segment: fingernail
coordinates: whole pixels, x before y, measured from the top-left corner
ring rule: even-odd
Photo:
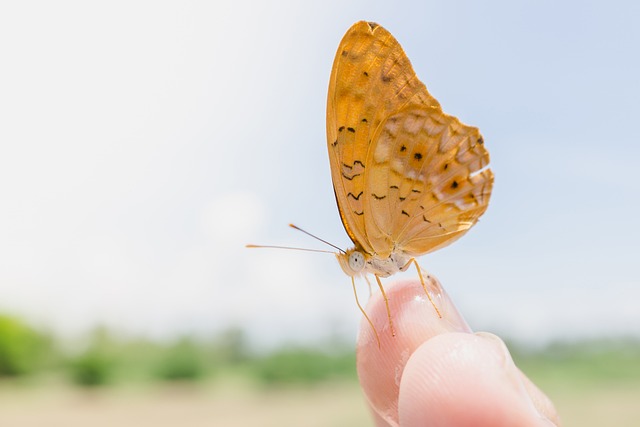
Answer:
[[[513,388],[529,399],[529,396],[524,385],[521,380],[520,372],[516,366],[506,345],[500,338],[493,334],[486,332],[476,332],[475,335],[485,340],[489,344],[495,355],[499,363]]]
[[[501,339],[492,333],[484,332],[476,332],[475,335],[487,341],[493,350],[500,365],[513,388],[523,399],[537,416],[542,420],[554,426],[556,425],[543,414],[539,410],[528,391],[526,386],[523,382],[523,376],[521,372],[516,366],[506,345]]]

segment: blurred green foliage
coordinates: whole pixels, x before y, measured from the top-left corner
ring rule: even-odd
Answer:
[[[296,383],[312,384],[331,379],[353,379],[357,378],[355,367],[355,353],[353,349],[334,350],[328,352],[320,349],[308,348],[293,348],[282,349],[254,361],[254,371],[258,379],[268,385],[278,385]]]
[[[69,342],[40,331],[15,317],[0,314],[0,377],[23,377],[28,375],[32,378],[58,376],[80,386],[91,387],[127,383],[157,381],[197,381],[215,378],[243,378],[267,387],[287,385],[308,385],[334,380],[357,381],[354,348],[336,340],[311,347],[289,346],[265,353],[252,351],[245,334],[240,328],[232,328],[208,339],[185,336],[170,342],[119,336],[103,328],[95,329],[80,348]],[[640,339],[630,338],[617,340],[605,339],[570,343],[561,341],[541,348],[530,348],[512,343],[507,343],[517,364],[534,382],[543,387],[570,383],[573,387],[624,384],[640,385]]]
[[[73,382],[82,386],[93,387],[107,384],[112,372],[112,363],[101,353],[95,350],[91,350],[71,361],[70,366],[70,373]]]
[[[214,344],[216,356],[219,362],[229,364],[240,364],[251,359],[251,357],[246,335],[242,329],[238,327],[232,327],[227,330],[222,332],[215,340]]]
[[[113,375],[114,365],[114,358],[110,351],[113,345],[110,340],[108,331],[103,328],[97,328],[91,335],[88,348],[78,356],[72,357],[69,361],[69,373],[72,381],[80,386],[91,387],[101,386],[107,384]]]
[[[8,315],[0,315],[0,377],[16,377],[31,374],[42,367],[46,359],[47,353],[51,351],[51,339],[45,334],[37,331],[19,319]]]
[[[541,385],[562,382],[570,383],[576,386],[588,386],[596,383],[601,385],[626,383],[640,384],[640,341],[636,338],[618,338],[571,342],[556,342],[539,349],[528,349],[524,347],[511,344],[509,348],[516,363],[530,378]]]
[[[176,342],[164,351],[164,356],[161,361],[157,370],[157,375],[160,379],[172,381],[178,380],[189,381],[202,379],[205,374],[205,370],[204,361],[205,357],[203,349],[198,346],[198,344],[188,337],[183,337]]]

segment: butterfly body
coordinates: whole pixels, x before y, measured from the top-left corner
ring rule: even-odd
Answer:
[[[353,277],[368,274],[373,274],[379,277],[388,277],[400,271],[405,271],[408,267],[412,256],[396,251],[394,251],[387,257],[379,257],[374,254],[372,255],[366,253],[361,249],[354,247],[343,253],[336,254],[339,263],[346,275]]]

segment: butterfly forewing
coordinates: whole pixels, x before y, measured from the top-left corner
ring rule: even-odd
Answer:
[[[327,107],[327,136],[334,188],[342,220],[349,236],[367,252],[372,254],[374,246],[369,242],[370,238],[378,240],[377,236],[367,236],[365,225],[365,199],[372,196],[364,194],[366,169],[365,163],[375,130],[384,119],[407,103],[417,95],[427,97],[417,101],[422,104],[430,98],[417,78],[404,52],[393,36],[382,27],[365,22],[358,22],[348,31],[341,42],[336,55],[330,80]],[[385,246],[378,243],[375,247]]]
[[[327,133],[333,183],[342,221],[351,239],[366,252],[383,258],[398,250],[414,255],[420,255],[448,244],[466,232],[486,209],[491,191],[493,176],[489,170],[481,170],[490,160],[477,129],[460,123],[456,118],[443,113],[438,103],[418,79],[403,49],[388,31],[376,24],[359,22],[348,31],[338,48],[330,80],[327,111]]]

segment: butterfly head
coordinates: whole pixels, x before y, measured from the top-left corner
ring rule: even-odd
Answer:
[[[345,273],[349,276],[356,276],[364,273],[367,264],[367,260],[364,252],[360,250],[356,247],[350,249],[345,252],[336,253],[336,256],[341,267]]]

